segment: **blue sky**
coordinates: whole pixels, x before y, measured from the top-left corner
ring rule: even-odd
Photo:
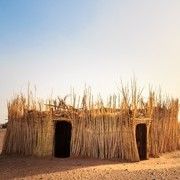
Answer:
[[[1,35],[1,54],[6,55],[9,51],[13,53],[17,52],[21,52],[24,50],[35,48],[42,48],[41,46],[48,48],[47,45],[55,41],[65,39],[77,40],[79,38],[81,30],[82,30],[95,18],[96,6],[95,1],[63,1],[55,0],[51,1],[47,0],[37,0],[26,1],[22,0],[12,1],[0,0],[0,17],[1,27],[0,31]]]
[[[150,82],[155,88],[161,86],[164,92],[176,97],[180,97],[180,23],[180,0],[175,0],[171,1],[165,0],[139,1],[130,0],[126,1],[114,0],[93,0],[89,1],[79,0],[64,1],[66,0],[55,0],[51,1],[47,0],[0,0],[0,121],[4,121],[7,115],[6,106],[6,102],[11,98],[13,94],[25,90],[29,81],[32,85],[36,85],[40,97],[48,97],[53,90],[54,96],[68,94],[71,85],[78,91],[83,89],[85,83],[91,86],[95,94],[99,92],[106,95],[116,92],[120,79],[127,81],[135,74],[140,85],[147,88]]]

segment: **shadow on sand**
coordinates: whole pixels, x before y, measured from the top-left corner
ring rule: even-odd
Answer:
[[[32,157],[28,157],[10,156],[6,156],[0,155],[0,179],[5,179],[22,178],[24,177],[51,173],[67,171],[67,170],[80,169],[87,167],[103,165],[108,165],[112,164],[125,163],[115,160],[104,160],[88,158],[63,158],[65,159],[59,158],[43,159]]]

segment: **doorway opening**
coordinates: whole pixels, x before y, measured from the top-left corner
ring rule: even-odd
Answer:
[[[140,160],[144,160],[147,159],[147,129],[146,124],[138,124],[136,127],[136,140],[139,156]]]
[[[71,135],[72,127],[71,123],[70,123],[66,121],[56,121],[55,125],[55,129],[54,144],[54,156],[57,157],[61,158],[65,158],[70,156],[70,149]]]

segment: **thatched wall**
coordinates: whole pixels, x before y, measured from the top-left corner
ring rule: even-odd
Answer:
[[[139,160],[133,128],[132,120],[127,118],[127,116],[120,114],[112,114],[106,113],[101,112],[101,113],[93,115],[93,113],[85,113],[78,119],[67,119],[67,121],[70,121],[72,125],[71,154],[72,156],[91,157],[105,159],[105,158],[110,159],[116,158],[124,160],[137,161]],[[29,112],[22,120],[12,121],[9,122],[5,139],[5,145],[4,143],[3,153],[8,154],[35,155],[36,156],[52,156],[53,154],[54,124],[55,124],[51,114],[46,113],[46,114],[39,113],[35,111],[36,112]],[[59,120],[64,120],[64,118],[59,117],[58,121]]]
[[[55,121],[65,119],[71,122],[72,126],[71,149],[71,156],[76,156],[112,159],[117,158],[121,160],[139,161],[139,157],[137,147],[135,133],[135,129],[138,122],[134,119],[152,119],[151,124],[147,121],[142,123],[146,123],[148,132],[147,136],[148,140],[147,149],[150,156],[157,157],[161,153],[175,150],[179,148],[178,115],[178,100],[169,100],[164,103],[159,103],[152,92],[147,102],[140,101],[135,89],[130,102],[128,95],[123,90],[123,96],[121,101],[119,101],[119,97],[115,96],[109,97],[110,101],[106,107],[101,100],[97,103],[93,103],[92,96],[87,97],[86,93],[82,99],[82,103],[75,103],[76,99],[73,95],[73,102],[71,106],[67,106],[65,102],[59,99],[59,103],[56,101],[52,101],[45,105],[45,109],[42,108],[42,104],[33,101],[31,102],[27,99],[23,97],[18,97],[8,104],[8,125],[3,148],[3,154],[15,154],[41,156],[53,156],[54,150],[54,129]],[[78,107],[74,104],[81,104],[81,107]]]
[[[72,147],[71,151],[73,156],[78,156],[91,157],[105,159],[109,159],[118,158],[123,160],[138,161],[139,159],[137,148],[135,148],[135,141],[133,131],[133,125],[131,119],[126,118],[129,116],[124,116],[121,114],[110,114],[100,113],[95,115],[93,114],[85,114],[78,121],[74,121],[74,127],[75,125],[74,131],[72,135]]]
[[[5,137],[5,141],[3,151],[3,153],[8,154],[17,154],[26,155],[45,156],[51,156],[52,154],[52,145],[51,147],[52,141],[53,129],[52,122],[52,118],[51,114],[47,113],[45,114],[39,113],[35,111],[36,112],[31,112],[29,113],[21,119],[17,120],[13,120],[9,121]]]
[[[160,105],[154,108],[153,110],[152,121],[150,129],[150,155],[154,157],[158,157],[161,153],[173,151],[179,148],[178,145],[179,140],[178,123],[178,100],[172,100],[172,101],[162,106]]]

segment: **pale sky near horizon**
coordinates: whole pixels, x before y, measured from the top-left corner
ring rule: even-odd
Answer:
[[[129,0],[125,1],[119,0],[93,0],[89,1],[79,0],[64,1],[66,0],[55,0],[51,1],[47,0],[0,0],[0,123],[4,121],[7,117],[6,103],[14,93],[26,90],[28,82],[37,86],[39,96],[44,98],[50,96],[53,88],[53,95],[66,95],[69,91],[70,87],[74,87],[78,91],[83,89],[85,83],[93,88],[95,94],[99,92],[108,95],[117,91],[117,86],[121,79],[126,82],[135,74],[139,84],[147,89],[150,84],[156,88],[161,87],[163,92],[180,99],[180,0],[154,0],[150,1],[138,0]]]

